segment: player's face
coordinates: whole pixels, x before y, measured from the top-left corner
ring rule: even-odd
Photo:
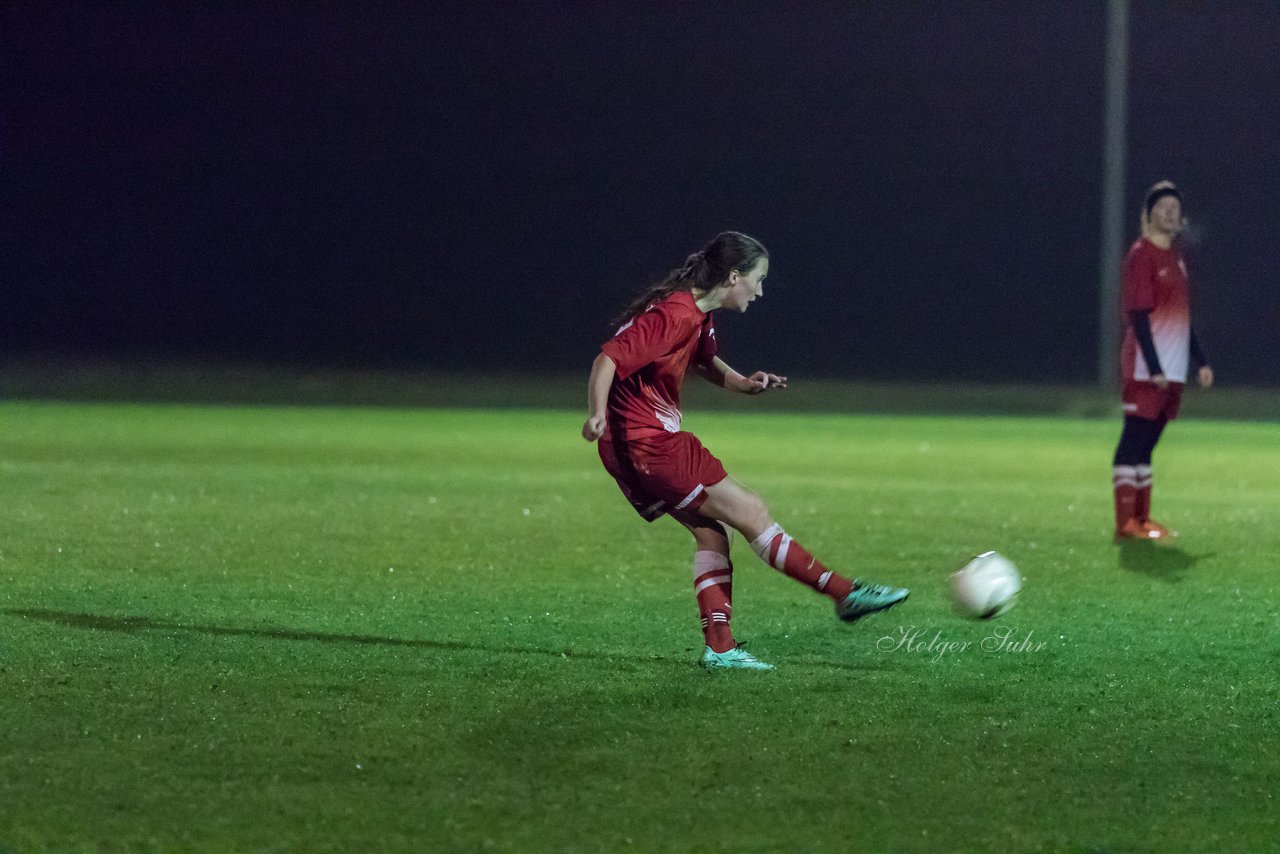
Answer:
[[[725,298],[721,305],[722,308],[735,309],[740,312],[745,312],[750,302],[763,295],[763,282],[768,272],[768,257],[762,257],[746,274],[735,271],[731,273],[726,287]]]
[[[1175,236],[1182,228],[1182,219],[1181,204],[1177,196],[1167,195],[1160,198],[1152,208],[1150,216],[1150,222],[1153,228],[1162,233]]]

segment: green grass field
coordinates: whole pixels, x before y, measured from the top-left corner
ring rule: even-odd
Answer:
[[[742,481],[761,492],[787,530],[835,568],[914,589],[905,606],[850,626],[835,621],[830,603],[769,569],[736,543],[735,631],[776,673],[704,673],[694,663],[702,646],[690,581],[690,538],[669,519],[647,527],[633,514],[578,433],[578,412],[93,405],[9,403],[0,409],[0,851],[913,851],[1257,851],[1280,847],[1279,667],[1280,425],[1187,419],[1172,426],[1156,454],[1156,516],[1183,533],[1176,546],[1120,549],[1110,543],[1110,460],[1119,420],[694,413],[685,421]],[[1000,624],[1021,649],[983,649],[1000,627],[954,617],[946,600],[946,573],[968,555],[992,547],[1013,558],[1026,576],[1022,601]]]

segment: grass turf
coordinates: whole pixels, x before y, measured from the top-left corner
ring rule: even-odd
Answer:
[[[772,571],[736,543],[735,630],[776,673],[706,673],[693,664],[701,647],[690,583],[690,538],[670,520],[643,525],[578,436],[574,412],[258,408],[11,403],[0,405],[0,650],[0,851],[693,850],[1263,850],[1280,838],[1275,559],[1280,543],[1280,446],[1277,425],[1182,420],[1171,427],[1156,454],[1156,516],[1184,533],[1174,548],[1111,545],[1109,466],[1118,420],[695,414],[686,421],[737,477],[762,493],[785,528],[836,569],[914,588],[905,606],[850,626],[836,622],[828,602]],[[1026,576],[1023,600],[998,626],[954,617],[945,596],[945,574],[968,555],[993,547],[1013,558]]]

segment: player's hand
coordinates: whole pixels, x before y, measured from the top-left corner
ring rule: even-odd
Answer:
[[[746,384],[742,390],[749,394],[758,394],[770,389],[787,387],[787,377],[777,375],[762,371],[758,371],[745,378]]]
[[[1213,386],[1214,380],[1214,372],[1210,366],[1204,365],[1199,368],[1198,375],[1199,385],[1203,388],[1207,389]]]
[[[606,424],[605,416],[601,415],[588,417],[582,428],[582,435],[585,440],[589,442],[599,439],[603,434]]]
[[[1162,374],[1157,374],[1151,377],[1151,381],[1158,389],[1163,390],[1167,389],[1169,383],[1166,377]]]

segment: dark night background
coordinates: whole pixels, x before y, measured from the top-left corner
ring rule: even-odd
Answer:
[[[0,276],[0,356],[28,359],[129,359],[423,369],[586,370],[614,312],[630,293],[726,227],[757,235],[773,254],[765,299],[742,318],[720,318],[722,352],[735,367],[826,377],[1092,381],[1096,369],[1106,9],[1102,2],[523,3],[482,1],[415,4],[8,4],[0,12]],[[1182,186],[1194,229],[1190,256],[1197,297],[1196,327],[1224,385],[1280,382],[1277,210],[1280,189],[1280,4],[1135,2],[1131,9],[1126,246],[1144,188],[1166,176]]]

